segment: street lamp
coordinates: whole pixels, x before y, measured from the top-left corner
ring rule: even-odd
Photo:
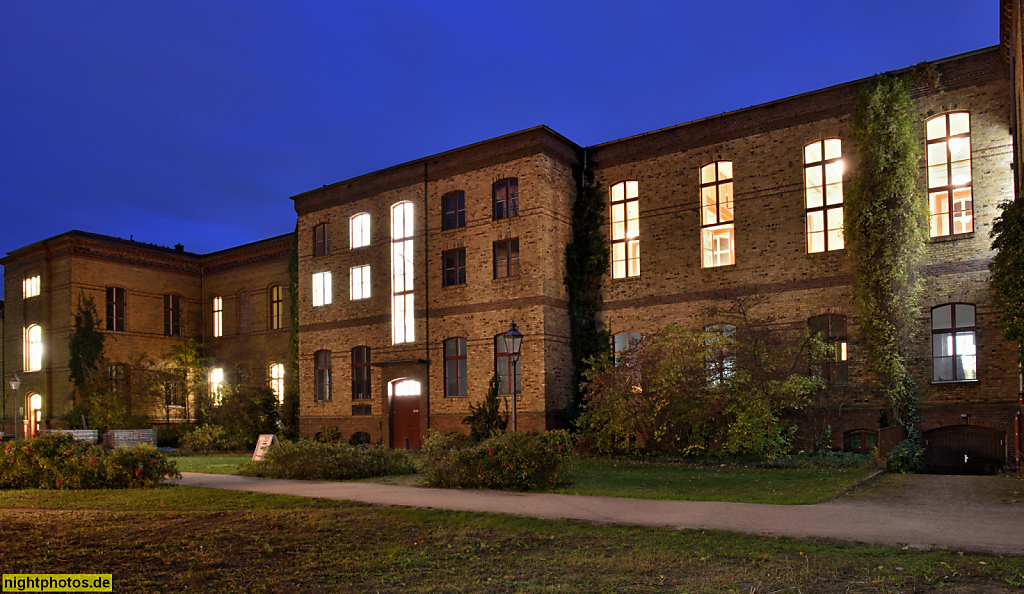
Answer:
[[[514,319],[510,325],[509,329],[503,336],[506,348],[506,351],[511,359],[512,393],[513,432],[517,431],[517,404],[516,365],[519,359],[523,334],[518,331]]]
[[[21,382],[15,373],[9,381],[11,388],[14,393],[14,440],[18,440],[18,400],[17,393]]]

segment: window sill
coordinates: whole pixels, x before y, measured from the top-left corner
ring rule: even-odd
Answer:
[[[458,399],[467,399],[469,395],[447,395],[446,393],[445,398]]]
[[[963,380],[932,380],[930,383],[933,385],[949,385],[972,384],[976,384],[980,383],[978,379],[965,379]]]
[[[954,234],[942,236],[930,237],[929,239],[929,243],[941,243],[973,238],[976,232],[972,231],[973,232],[958,234]]]
[[[467,283],[457,283],[459,284],[446,285],[442,285],[442,290],[455,290],[464,289],[467,285]]]
[[[641,275],[637,274],[639,275],[620,277],[619,278],[613,277],[611,278],[612,282],[636,281],[641,279]]]
[[[494,278],[493,281],[496,282],[500,282],[517,281],[522,277],[518,275],[517,276],[513,276]]]

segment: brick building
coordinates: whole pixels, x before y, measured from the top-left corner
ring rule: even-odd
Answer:
[[[72,231],[11,251],[0,263],[4,266],[6,317],[3,345],[5,379],[17,373],[21,381],[18,417],[27,436],[55,425],[74,405],[68,365],[68,342],[80,296],[91,297],[97,306],[99,328],[106,332],[105,351],[111,390],[128,398],[141,398],[138,378],[132,378],[132,364],[140,357],[151,358],[159,369],[162,358],[187,337],[205,343],[213,366],[227,382],[234,379],[241,365],[269,377],[272,364],[287,364],[290,324],[285,313],[276,327],[271,316],[273,295],[280,296],[279,310],[289,311],[287,265],[293,241],[290,234],[203,256],[185,252],[182,246],[168,248],[78,231]],[[188,402],[170,385],[164,394],[149,394],[145,401],[131,403],[134,410],[150,414],[155,421],[187,421]],[[3,414],[5,433],[13,433],[14,404],[9,398]]]

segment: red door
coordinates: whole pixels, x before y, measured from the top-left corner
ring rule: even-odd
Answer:
[[[391,402],[391,447],[395,449],[417,449],[421,446],[420,431],[420,383],[414,380],[405,379],[392,381],[389,385],[389,394]]]

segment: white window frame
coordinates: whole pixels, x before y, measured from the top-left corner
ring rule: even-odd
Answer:
[[[223,297],[217,296],[212,299],[213,317],[213,337],[223,337]]]
[[[369,246],[371,240],[370,229],[371,219],[369,213],[360,213],[350,217],[350,249],[354,249]]]
[[[280,405],[284,402],[284,389],[285,391],[284,376],[285,372],[283,363],[272,363],[269,369],[270,387]]]
[[[414,232],[414,207],[411,202],[405,201],[393,205],[391,211],[391,224],[392,300],[392,344],[415,342],[414,302],[414,244],[412,239]]]
[[[41,278],[38,274],[34,276],[23,279],[23,298],[26,299],[33,297],[39,296],[41,291]]]
[[[24,359],[23,366],[25,371],[40,371],[42,367],[43,344],[42,343],[42,330],[41,326],[33,324],[25,328],[23,332],[24,339],[23,344]]]
[[[321,272],[313,273],[311,278],[312,282],[312,307],[326,306],[332,303],[332,278],[330,270]]]
[[[354,266],[350,270],[350,300],[356,300],[367,299],[371,296],[370,269],[370,265]]]
[[[215,367],[210,370],[209,377],[210,394],[214,405],[219,406],[222,401],[222,393],[224,382],[224,370],[220,367]]]

